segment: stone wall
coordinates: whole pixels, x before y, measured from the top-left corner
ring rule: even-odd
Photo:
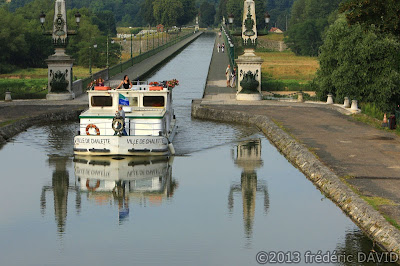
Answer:
[[[19,120],[9,125],[0,128],[0,146],[4,144],[11,138],[21,132],[25,130],[34,125],[47,124],[58,121],[79,121],[79,114],[87,107],[74,107],[70,105],[66,105],[65,110],[61,110],[56,112],[51,112],[38,115],[33,117],[29,117],[24,119]]]
[[[282,41],[265,40],[260,38],[259,38],[257,42],[257,47],[259,48],[263,48],[276,51],[284,51],[288,50],[288,48],[286,44]]]
[[[244,112],[236,111],[226,111],[221,107],[215,108],[208,106],[201,106],[199,101],[192,101],[192,117],[197,118],[225,122],[232,122],[250,125],[258,127],[268,138],[285,156],[294,165],[300,169],[317,187],[320,190],[336,204],[376,243],[385,250],[389,251],[393,251],[400,255],[400,232],[393,226],[377,211],[363,200],[345,184],[341,181],[337,175],[321,162],[304,146],[299,143],[280,128],[266,116],[262,115],[250,115]]]

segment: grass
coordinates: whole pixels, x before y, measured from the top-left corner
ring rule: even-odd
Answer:
[[[318,58],[302,56],[297,56],[292,52],[288,51],[282,52],[276,52],[264,51],[260,49],[256,51],[256,54],[261,57],[264,61],[262,65],[262,84],[263,90],[270,90],[268,91],[281,90],[293,91],[300,90],[310,90],[310,85],[308,84],[312,81],[319,66],[317,59]]]
[[[379,120],[383,119],[384,114],[381,110],[376,107],[374,103],[362,103],[361,102],[360,107],[363,113],[371,117],[375,118]]]
[[[47,78],[39,78],[35,79],[0,79],[0,96],[3,100],[5,97],[5,92],[9,90],[9,91],[13,92],[11,93],[12,99],[38,99],[45,98],[47,91]]]
[[[8,120],[6,121],[0,122],[0,127],[3,127],[13,123],[17,121],[18,120]]]
[[[375,197],[361,196],[363,199],[375,209],[378,210],[379,206],[384,205],[388,205],[393,206],[397,205],[396,203],[388,199],[380,197]]]
[[[14,80],[19,79],[43,79],[43,78],[47,79],[47,73],[48,69],[46,68],[28,68],[26,69],[22,69],[6,74],[0,74],[0,81],[4,79],[10,79]],[[89,68],[80,66],[74,66],[73,68],[73,72],[74,76],[78,79],[85,78],[89,76]],[[99,68],[92,68],[92,72],[94,73],[99,71],[103,69]],[[130,58],[130,54],[129,52],[129,56]]]
[[[272,33],[268,33],[268,35],[260,36],[258,36],[259,41],[269,40],[276,41],[283,41],[284,37],[284,34]]]
[[[380,118],[380,119],[373,117],[364,113],[360,113],[362,114],[356,114],[352,116],[355,120],[374,127],[378,129],[390,132],[393,132],[400,136],[400,125],[397,126],[395,130],[390,130],[390,129],[386,127],[382,127],[382,125],[383,113],[382,115]]]

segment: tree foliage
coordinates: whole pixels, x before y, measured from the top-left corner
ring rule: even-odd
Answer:
[[[340,5],[340,12],[344,12],[349,23],[353,25],[354,24],[359,23],[367,27],[370,25],[374,25],[380,30],[384,32],[391,33],[396,35],[400,35],[400,1],[396,0],[348,0]]]
[[[298,55],[302,55],[317,56],[319,48],[323,42],[323,35],[329,23],[331,14],[336,14],[339,4],[343,0],[296,0],[293,4],[291,12],[291,18],[289,22],[290,27],[286,34],[285,41],[292,50]]]
[[[201,27],[208,27],[214,24],[214,20],[216,12],[215,8],[215,4],[211,3],[210,3],[207,1],[203,1],[200,6],[199,10],[200,16],[200,22],[199,22]]]
[[[157,22],[162,24],[168,27],[172,26],[177,25],[178,18],[182,15],[184,11],[182,2],[178,0],[155,0],[153,3],[153,11],[154,17]]]
[[[34,0],[21,7],[17,8],[15,12],[11,12],[7,9],[7,5],[0,9],[0,73],[4,73],[12,71],[17,68],[38,67],[45,67],[45,59],[54,52],[54,48],[52,44],[51,37],[43,35],[41,26],[39,20],[39,13],[43,10],[46,14],[46,20],[44,27],[49,30],[51,29],[54,13],[54,0]],[[96,14],[85,7],[78,10],[82,15],[80,26],[78,31],[78,35],[69,38],[69,44],[67,48],[67,53],[75,59],[75,64],[82,65],[88,65],[90,48],[95,44],[99,45],[97,49],[92,49],[93,66],[106,66],[106,35],[115,33],[115,21],[113,15],[106,11],[100,11]],[[76,28],[74,15],[77,9],[70,9],[67,13],[68,29]],[[110,49],[116,52],[111,52],[110,61],[117,62],[119,54],[119,47],[116,43]],[[36,13],[31,11],[36,9]],[[99,29],[101,26],[102,32]]]
[[[326,96],[330,92],[334,94],[338,99],[342,99],[346,96],[364,102],[374,103],[379,108],[384,111],[391,110],[394,106],[400,102],[400,68],[398,63],[400,59],[400,43],[398,39],[391,35],[382,33],[376,26],[369,26],[367,32],[359,24],[348,26],[344,17],[341,17],[328,29],[324,43],[321,47],[321,53],[319,57],[320,63],[320,68],[317,73],[316,83],[319,85],[318,94],[321,98]]]
[[[269,13],[271,17],[269,25],[271,27],[277,27],[283,30],[287,30],[286,25],[286,21],[288,21],[290,17],[290,11],[292,7],[295,0],[266,0],[266,9]]]

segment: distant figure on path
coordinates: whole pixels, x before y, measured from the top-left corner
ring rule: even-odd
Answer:
[[[217,45],[217,50],[219,54],[221,47],[220,43],[219,42]]]
[[[236,79],[237,71],[235,66],[231,74],[231,85],[229,85],[233,88],[237,87],[236,86]]]
[[[123,79],[119,85],[116,89],[120,89],[120,88],[122,85],[124,89],[130,89],[132,86],[132,84],[130,80],[129,79],[128,75],[125,75]]]
[[[231,69],[229,63],[226,70],[226,74],[225,72],[226,75],[227,87],[230,87],[231,79],[232,70]]]
[[[220,30],[218,34],[219,36],[220,39],[222,34]]]
[[[225,44],[223,42],[222,44],[222,52],[224,53],[225,48]]]

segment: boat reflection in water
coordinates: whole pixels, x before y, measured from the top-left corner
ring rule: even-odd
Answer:
[[[230,188],[228,199],[228,207],[230,212],[233,212],[235,194],[241,194],[242,198],[243,213],[243,217],[246,240],[250,241],[247,244],[251,242],[254,221],[256,202],[256,194],[260,193],[264,195],[264,212],[267,213],[269,206],[269,198],[267,185],[264,180],[257,180],[257,176],[256,169],[257,169],[263,166],[263,162],[261,158],[261,139],[256,139],[254,140],[250,140],[239,143],[235,150],[233,150],[232,154],[235,165],[242,168],[241,179],[240,183],[233,183]]]
[[[164,157],[100,157],[76,156],[74,160],[75,164],[75,171],[76,183],[82,193],[86,193],[89,200],[93,200],[98,204],[102,205],[107,204],[114,204],[118,206],[118,215],[120,223],[129,217],[129,204],[133,201],[143,206],[152,205],[161,205],[163,201],[171,197],[178,185],[176,181],[172,180],[172,158]]]

